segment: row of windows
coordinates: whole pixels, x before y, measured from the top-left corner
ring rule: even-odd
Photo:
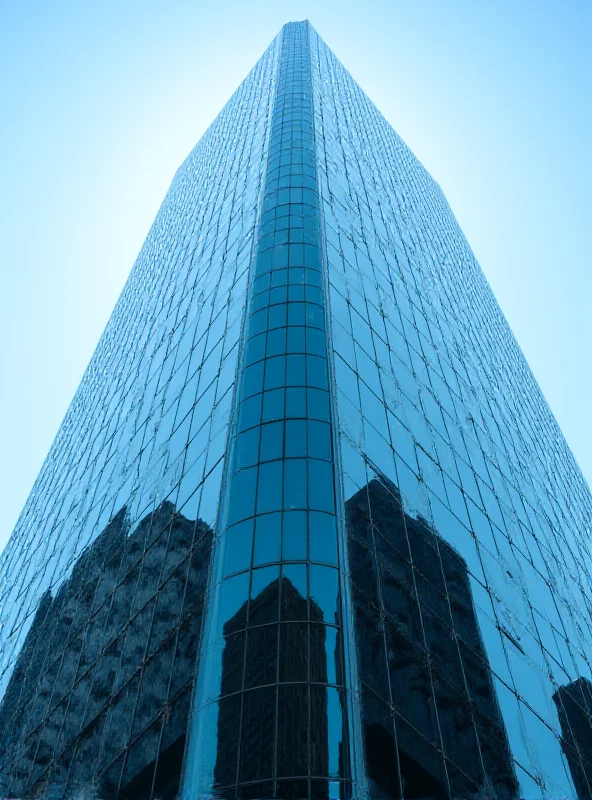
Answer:
[[[215,772],[216,790],[228,795],[224,788],[239,784],[237,796],[242,798],[283,797],[341,797],[342,793],[338,783],[328,785],[318,778],[343,778],[344,729],[342,716],[343,693],[335,688],[308,684],[261,688],[223,699],[209,708],[205,717],[211,728],[215,728],[217,719],[219,734],[225,737],[226,746],[224,759],[217,760]],[[289,783],[269,781],[248,786],[250,781],[260,781],[272,777],[278,778],[293,777],[302,780]],[[305,780],[309,776],[313,776],[311,781]],[[309,783],[313,785],[309,795]],[[257,758],[253,752],[257,747]]]
[[[247,519],[228,528],[225,535],[223,570],[225,576],[248,569],[251,565],[255,567],[274,562],[311,561],[338,566],[336,520],[331,514],[307,510],[285,510],[281,512],[274,512]],[[306,586],[301,582],[297,582],[299,587]],[[306,590],[303,596],[308,596]]]
[[[285,509],[306,508],[334,513],[335,505],[332,463],[310,458],[289,458],[279,461],[264,462],[257,466],[245,468],[233,476],[229,505],[229,521],[234,522],[258,514]]]
[[[262,686],[307,683],[340,686],[343,679],[343,667],[340,660],[340,649],[338,644],[339,628],[328,625],[298,621],[266,624],[256,627],[251,625],[247,631],[229,634],[226,641],[226,647],[232,657],[232,669],[225,674],[223,697]]]
[[[270,390],[250,396],[241,400],[239,408],[239,430],[242,431],[259,424],[281,419],[301,418],[329,422],[329,395],[327,391],[308,387],[290,387]]]
[[[271,422],[259,427],[254,427],[239,435],[237,442],[236,468],[240,470],[256,463],[284,458],[299,458],[306,457],[332,461],[331,428],[327,423],[311,420],[295,419],[293,420]]]
[[[225,637],[240,630],[279,621],[301,621],[306,620],[341,625],[339,582],[339,571],[332,567],[315,563],[307,564],[290,563],[266,566],[225,578],[217,588],[220,594],[220,613],[224,623],[223,633]]]

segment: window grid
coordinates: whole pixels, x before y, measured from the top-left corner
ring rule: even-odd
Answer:
[[[210,659],[216,659],[211,683],[199,698],[195,726],[205,730],[210,718],[217,728],[217,751],[197,767],[201,773],[188,791],[221,793],[226,797],[271,792],[257,796],[296,796],[297,791],[343,794],[350,776],[347,758],[347,720],[344,695],[343,642],[330,403],[321,254],[306,26],[286,27],[270,137],[265,194],[245,328],[242,369],[238,384],[236,436],[229,480],[227,528],[220,539],[219,583],[213,588],[210,615],[217,620],[204,633]],[[217,704],[217,723],[210,707]]]

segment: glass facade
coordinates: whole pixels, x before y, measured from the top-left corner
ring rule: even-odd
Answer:
[[[286,25],[178,171],[0,562],[0,798],[261,798],[580,800],[592,797],[592,714],[590,540],[592,497],[441,191],[307,22]]]

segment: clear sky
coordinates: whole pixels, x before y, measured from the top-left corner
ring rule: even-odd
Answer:
[[[280,28],[287,21],[307,18],[441,185],[588,480],[592,484],[592,431],[590,423],[592,324],[592,200],[592,1],[582,0],[244,0],[5,0],[0,5],[0,260],[2,296],[0,319],[0,549],[9,535],[175,171]]]

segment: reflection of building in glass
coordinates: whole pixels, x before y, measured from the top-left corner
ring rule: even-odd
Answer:
[[[326,650],[326,628],[321,610],[311,597],[308,601],[286,577],[274,580],[249,602],[245,603],[224,625],[225,645],[222,657],[222,685],[217,738],[224,745],[219,748],[215,771],[215,784],[221,787],[274,777],[279,779],[308,777],[310,758],[312,774],[321,778],[329,775],[327,693],[323,684],[328,682],[328,660],[336,656]],[[319,798],[328,796],[326,783],[322,783]],[[281,781],[274,796],[283,797]],[[281,732],[276,752],[276,724]],[[278,624],[278,613],[283,621]],[[309,677],[313,685],[307,686]]]
[[[590,797],[591,543],[592,497],[440,189],[308,23],[286,24],[179,169],[0,562],[0,793],[35,800],[97,795],[103,800],[230,797],[398,800],[503,800]]]
[[[374,479],[345,503],[361,678],[363,686],[363,724],[369,778],[377,784],[377,796],[399,797],[401,787],[405,798],[448,798],[447,782],[455,797],[475,797],[481,789],[493,798],[518,798],[517,785],[507,738],[477,622],[466,564],[456,551],[421,518],[416,519],[403,512],[399,490],[385,479]]]
[[[142,520],[130,536],[125,507],[80,558],[54,598],[48,591],[38,608],[0,708],[2,747],[0,754],[0,790],[12,797],[44,796],[45,791],[61,792],[56,796],[71,796],[82,787],[95,786],[100,796],[141,800],[150,794],[154,782],[161,797],[173,797],[178,789],[187,722],[188,692],[193,682],[205,584],[211,545],[211,530],[177,513],[173,504],[166,502]]]
[[[577,793],[578,800],[588,800],[592,795],[592,683],[583,677],[569,684],[561,687],[552,695],[556,705],[561,726],[562,740],[562,749],[566,756]]]

